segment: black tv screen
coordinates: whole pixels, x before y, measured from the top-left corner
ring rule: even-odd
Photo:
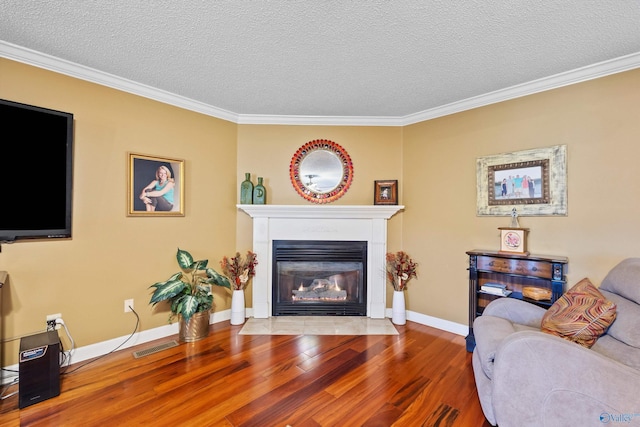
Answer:
[[[73,143],[73,114],[0,99],[0,167],[4,181],[2,188],[2,207],[0,211],[0,242],[10,242],[23,239],[71,238],[72,206]]]

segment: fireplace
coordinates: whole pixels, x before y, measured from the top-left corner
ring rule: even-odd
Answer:
[[[252,307],[247,309],[254,318],[267,318],[273,316],[273,267],[273,242],[277,240],[336,241],[367,241],[366,267],[363,268],[366,279],[363,291],[365,300],[366,316],[372,318],[384,318],[386,311],[386,296],[385,257],[387,246],[387,220],[405,207],[396,205],[237,205],[253,219],[253,250],[257,255],[259,261],[252,282]]]
[[[296,315],[366,316],[367,254],[367,241],[287,240],[274,240],[272,252],[272,284],[273,316]]]

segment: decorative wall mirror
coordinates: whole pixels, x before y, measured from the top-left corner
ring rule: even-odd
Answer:
[[[290,169],[290,179],[297,193],[305,199],[314,203],[330,203],[343,196],[350,186],[353,178],[353,167],[351,159],[344,148],[332,141],[321,139],[308,142],[298,149],[291,160]]]

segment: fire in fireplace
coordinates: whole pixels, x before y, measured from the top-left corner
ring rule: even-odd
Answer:
[[[294,315],[323,315],[366,316],[366,287],[367,241],[321,241],[273,240],[273,316]]]

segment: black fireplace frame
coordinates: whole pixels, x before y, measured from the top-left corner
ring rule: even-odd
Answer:
[[[272,316],[367,316],[367,261],[368,241],[309,240],[273,240],[272,245]],[[356,300],[330,302],[324,301],[280,301],[278,281],[278,263],[283,261],[296,262],[362,262],[362,267],[359,286],[360,292]]]

